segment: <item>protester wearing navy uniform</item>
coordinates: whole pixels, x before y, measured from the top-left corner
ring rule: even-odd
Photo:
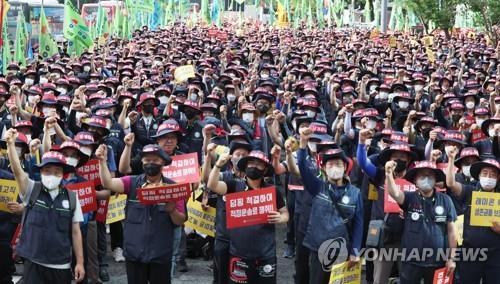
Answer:
[[[171,283],[171,271],[173,247],[173,235],[175,227],[183,224],[186,219],[184,201],[170,202],[165,204],[143,205],[138,201],[137,191],[144,187],[158,186],[175,182],[162,176],[162,167],[171,164],[171,158],[157,145],[145,145],[142,151],[142,159],[144,174],[136,176],[126,176],[119,178],[112,178],[107,166],[106,160],[108,148],[101,144],[96,152],[96,156],[99,160],[99,172],[103,187],[117,193],[127,194],[126,218],[124,224],[124,256],[126,260],[127,279],[129,284],[156,283]]]
[[[214,272],[216,283],[228,283],[229,270],[228,272],[230,255],[229,252],[229,234],[226,225],[226,209],[225,196],[217,194],[215,226],[214,261],[215,265]],[[229,154],[232,156],[230,166],[226,171],[220,173],[220,181],[221,181],[227,184],[234,180],[244,182],[244,172],[237,169],[237,164],[240,159],[247,156],[251,152],[252,147],[249,143],[241,141],[232,141],[229,147]],[[209,175],[212,169],[212,164],[215,149],[217,145],[212,143],[208,145],[202,171],[203,173],[203,177],[202,181],[208,182]],[[210,191],[210,189],[207,185],[206,191]],[[208,195],[206,199],[208,202]]]
[[[288,222],[288,213],[283,196],[277,189],[276,194],[276,202],[278,211],[273,211],[268,213],[268,224],[262,224],[239,228],[235,228],[228,230],[229,241],[230,245],[229,278],[229,283],[247,283],[252,284],[261,283],[268,284],[277,283],[276,272],[276,251],[275,224]],[[226,182],[220,180],[220,171],[232,157],[229,153],[220,156],[210,174],[207,186],[214,192],[220,195],[224,195],[229,193],[242,192],[249,190],[257,190],[273,185],[264,183],[264,178],[274,174],[274,170],[266,155],[262,151],[254,150],[247,156],[240,159],[237,164],[239,171],[244,172],[246,176],[245,180],[230,179]]]
[[[63,175],[70,172],[74,171],[74,167],[68,165],[64,156],[56,152],[48,152],[43,155],[41,164],[37,165],[41,173],[41,183],[31,180],[21,167],[14,145],[17,134],[16,130],[10,128],[6,134],[7,150],[15,178],[18,184],[21,199],[27,204],[23,222],[23,229],[19,244],[16,249],[17,254],[25,259],[24,266],[23,283],[69,283],[73,280],[81,281],[85,276],[83,255],[82,240],[79,223],[83,221],[82,211],[76,194],[62,186]],[[71,270],[71,248],[76,258],[76,264],[73,277]]]
[[[433,284],[435,270],[446,266],[448,275],[453,274],[456,266],[454,259],[455,250],[457,243],[453,223],[457,218],[455,209],[449,196],[434,189],[436,183],[445,181],[445,174],[436,167],[435,163],[430,161],[415,162],[415,167],[406,172],[404,178],[416,186],[417,190],[413,192],[404,192],[397,187],[395,180],[395,170],[398,164],[394,161],[387,161],[385,165],[386,181],[388,193],[401,207],[404,213],[404,227],[402,238],[401,248],[407,250],[403,252],[403,258],[400,273],[401,284],[418,283],[423,279],[425,284]],[[447,259],[440,259],[438,249],[446,252],[448,248],[450,253],[446,254]],[[412,250],[416,250],[421,257],[415,257],[411,258]],[[427,255],[422,251],[428,248],[432,250],[432,255]]]
[[[151,93],[142,93],[136,107],[140,107],[141,112],[140,115],[136,112],[129,113],[130,125],[130,131],[136,135],[137,139],[133,153],[136,154],[141,150],[143,146],[155,143],[154,139],[152,137],[156,132],[161,121],[155,117],[155,113],[154,109],[160,104],[159,100]]]
[[[310,138],[313,133],[311,128],[301,129],[300,138],[300,148],[297,155],[299,169],[305,189],[313,196],[313,200],[307,232],[303,244],[312,251],[309,257],[310,274],[309,283],[328,283],[330,272],[323,270],[324,266],[330,269],[329,264],[320,263],[318,252],[322,243],[328,240],[341,237],[345,239],[349,255],[349,267],[359,261],[359,253],[361,249],[361,245],[363,230],[363,201],[359,189],[351,184],[346,176],[346,171],[349,163],[342,150],[338,149],[329,150],[322,154],[321,163],[322,170],[326,173],[326,180],[319,179],[308,165],[306,158],[308,154],[306,149]]]
[[[458,266],[459,275],[462,283],[482,284],[500,283],[500,222],[493,222],[491,227],[485,227],[473,226],[470,224],[472,196],[473,192],[500,192],[499,180],[500,176],[500,165],[497,160],[490,158],[472,164],[470,170],[471,176],[479,182],[472,184],[463,183],[456,180],[452,162],[456,157],[458,151],[456,148],[451,150],[448,156],[449,161],[446,173],[446,183],[455,197],[463,203],[465,208],[463,236],[463,247],[477,249],[482,248],[486,248],[486,260],[482,261],[477,260],[461,261]]]

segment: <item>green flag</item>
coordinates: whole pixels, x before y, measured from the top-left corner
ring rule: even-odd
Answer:
[[[96,23],[96,32],[95,36],[98,37],[100,37],[103,33],[104,27],[106,24],[106,20],[105,15],[106,11],[105,11],[100,3],[99,3],[98,7]]]
[[[79,45],[83,48],[89,48],[93,43],[90,32],[83,19],[73,6],[70,1],[65,1],[64,18],[63,32],[64,36],[68,41],[72,41],[75,45]]]
[[[3,34],[2,59],[2,73],[5,74],[7,73],[7,69],[8,65],[12,62],[12,55],[10,46],[10,42],[7,30],[7,27],[5,23],[2,30]]]
[[[40,20],[39,43],[39,54],[44,58],[50,57],[58,53],[58,48],[56,43],[52,37],[47,19],[45,15],[44,9],[42,5],[40,15]]]
[[[15,61],[23,66],[26,66],[26,56],[25,51],[26,53],[27,35],[26,26],[23,20],[21,13],[19,13],[17,19],[15,48],[14,59]]]

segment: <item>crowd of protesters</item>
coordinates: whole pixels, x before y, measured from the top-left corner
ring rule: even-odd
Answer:
[[[341,237],[346,240],[349,267],[360,263],[361,248],[457,249],[457,234],[453,227],[458,215],[464,215],[462,248],[487,248],[487,261],[456,261],[451,254],[447,260],[423,259],[415,261],[365,261],[364,282],[384,284],[395,278],[402,283],[432,283],[435,270],[444,267],[455,276],[455,283],[500,283],[500,222],[481,227],[470,225],[472,194],[477,191],[500,192],[500,88],[499,47],[492,46],[483,34],[434,35],[430,43],[420,35],[396,33],[389,37],[358,29],[278,29],[248,23],[239,29],[228,25],[219,30],[228,36],[223,41],[209,36],[208,27],[188,27],[180,23],[157,31],[137,30],[130,40],[114,39],[78,57],[70,57],[62,50],[54,57],[29,63],[26,68],[10,63],[0,81],[0,129],[5,157],[0,159],[0,178],[16,180],[19,191],[18,202],[9,202],[7,212],[0,212],[0,283],[11,283],[16,261],[23,263],[23,283],[98,283],[108,281],[106,223],[95,221],[95,212],[83,213],[77,195],[65,186],[86,180],[75,170],[97,158],[101,183],[96,198],[102,201],[118,193],[127,194],[126,220],[109,225],[114,260],[125,263],[128,283],[171,283],[174,271],[187,271],[185,222],[188,217],[185,200],[147,206],[138,201],[137,192],[142,188],[175,183],[162,175],[162,167],[169,165],[176,154],[197,153],[201,168],[201,182],[192,186],[204,191],[199,200],[207,207],[216,207],[215,236],[209,249],[213,259],[214,283],[281,283],[277,277],[277,257],[295,258],[294,281],[298,284],[328,283],[330,274],[318,256],[323,242]],[[226,227],[225,195],[272,186],[276,186],[276,210],[268,213],[268,223],[232,229]],[[286,248],[283,256],[276,254],[276,224],[286,224]],[[173,77],[176,67],[193,64],[196,75],[181,83]],[[384,197],[387,193],[398,203],[401,212],[385,213]],[[396,184],[402,178],[415,185],[416,192],[402,192]],[[369,228],[385,231],[375,245],[368,234]],[[15,249],[11,242],[19,223],[24,225]],[[215,150],[220,144],[229,150],[222,154]]]

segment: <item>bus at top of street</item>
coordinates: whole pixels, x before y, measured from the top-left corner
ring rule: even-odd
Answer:
[[[9,1],[10,7],[9,11],[7,13],[7,24],[9,35],[11,40],[15,40],[15,34],[18,14],[22,12],[25,21],[27,25],[27,29],[30,35],[32,43],[38,42],[39,32],[39,23],[42,4],[42,0],[20,0],[16,1]],[[59,42],[63,41],[64,6],[56,0],[43,0],[43,5],[51,33],[55,40]]]

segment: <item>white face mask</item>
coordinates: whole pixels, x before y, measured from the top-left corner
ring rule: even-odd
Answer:
[[[26,135],[26,136],[28,143],[31,142],[32,138],[32,137],[31,133],[30,135]]]
[[[315,142],[308,142],[308,146],[311,151],[313,152],[317,152],[317,143]]]
[[[174,104],[170,106],[173,108],[171,109],[178,110],[178,105]]]
[[[373,120],[368,120],[367,124],[367,128],[370,129],[375,129],[377,125],[377,122]]]
[[[68,164],[74,167],[76,167],[78,163],[78,159],[74,157],[68,157],[66,158],[67,164]]]
[[[388,102],[391,103],[392,103],[393,100],[396,95],[395,93],[390,93],[388,96]]]
[[[158,98],[160,102],[160,104],[162,104],[166,105],[168,102],[169,98],[165,96],[162,96]]]
[[[480,179],[479,179],[481,187],[486,190],[493,190],[496,186],[497,183],[497,179],[493,178],[484,177],[480,177]]]
[[[63,113],[64,111],[67,115],[69,112],[69,107],[65,106],[62,107]]]
[[[34,79],[28,78],[25,79],[25,84],[29,86],[32,86],[34,83]]]
[[[21,157],[23,150],[23,148],[21,147],[15,147],[16,151],[18,157]]]
[[[327,175],[330,179],[334,180],[338,180],[343,178],[342,177],[344,176],[344,168],[340,167],[332,167],[326,170],[327,174]]]
[[[423,88],[423,85],[415,85],[414,89],[415,89],[416,92],[420,92]]]
[[[472,101],[468,101],[466,104],[467,109],[473,109],[475,107],[475,103]]]
[[[42,111],[45,117],[48,117],[52,111],[53,110],[55,109],[51,108],[45,107],[41,109],[43,110]]]
[[[268,79],[269,78],[269,74],[260,74],[260,77],[263,79]]]
[[[445,152],[448,156],[449,154],[453,148],[455,146],[445,146]]]
[[[384,100],[388,98],[388,93],[384,92],[380,92],[378,95],[378,98],[382,100]]]
[[[228,102],[232,102],[236,100],[236,95],[232,94],[228,94],[227,97]]]
[[[41,77],[39,80],[40,84],[44,84],[48,82],[48,79],[44,77]]]
[[[470,166],[462,166],[462,170],[463,174],[467,177],[471,177],[470,171],[470,167],[472,166],[468,165]]]
[[[34,105],[38,98],[38,96],[28,96],[28,102],[30,105]]]
[[[58,88],[56,89],[60,94],[64,95],[68,92],[67,91],[65,88]]]
[[[476,123],[480,128],[485,120],[483,119],[476,118]]]
[[[190,100],[193,101],[197,101],[198,97],[199,96],[195,93],[192,93],[190,96]]]
[[[92,148],[89,146],[81,146],[80,149],[80,151],[86,155],[87,156],[91,156],[92,152]]]
[[[305,111],[308,117],[313,118],[316,116],[316,112],[311,110],[307,110]]]
[[[490,128],[488,131],[489,136],[492,137],[496,136],[496,133],[494,128]]]
[[[89,72],[91,69],[91,67],[89,66],[84,66],[83,69],[85,72]]]
[[[371,92],[376,91],[377,86],[376,85],[372,85],[369,87],[369,91]]]
[[[423,177],[420,177],[416,182],[416,186],[421,190],[425,192],[427,192],[431,191],[434,187],[435,183],[435,179],[427,176]]]
[[[399,101],[398,104],[399,108],[403,109],[407,109],[409,105],[409,102],[407,101]]]
[[[43,175],[42,173],[41,177],[41,181],[44,186],[50,191],[58,189],[60,184],[62,180],[62,177],[58,177],[51,175]]]
[[[248,123],[252,123],[254,120],[254,114],[252,113],[243,113],[242,116],[243,121],[247,122]]]

